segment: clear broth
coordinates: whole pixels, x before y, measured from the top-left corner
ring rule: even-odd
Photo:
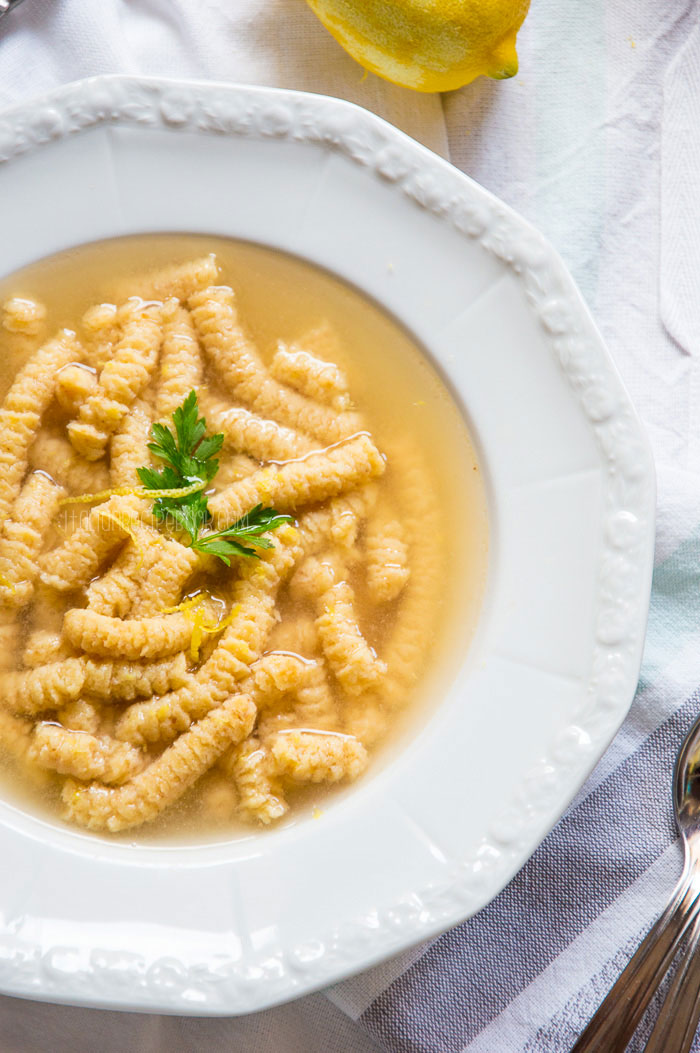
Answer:
[[[387,453],[396,479],[408,465],[400,459],[423,454],[436,496],[439,522],[435,537],[424,536],[411,546],[411,568],[419,568],[423,559],[440,560],[441,580],[423,617],[430,654],[412,698],[394,717],[391,732],[374,752],[365,780],[426,720],[450,680],[472,637],[483,597],[487,568],[488,536],[487,505],[481,472],[465,421],[444,382],[408,333],[362,294],[317,267],[277,251],[228,239],[183,235],[150,235],[115,239],[79,247],[38,262],[0,281],[0,304],[14,295],[38,300],[47,306],[49,335],[62,325],[72,329],[91,304],[114,300],[116,288],[157,267],[214,252],[223,271],[222,279],[235,289],[243,321],[268,362],[279,340],[291,342],[326,319],[338,334],[341,353],[338,362],[349,379],[353,402],[365,415],[378,447]],[[119,836],[140,842],[208,842],[250,835],[252,828],[241,823],[202,823],[196,785],[178,805],[154,822]],[[0,791],[11,803],[57,821],[57,791],[37,790],[10,765],[4,765],[0,773]],[[299,791],[285,824],[321,810],[342,790],[322,787]],[[0,395],[8,389],[26,353],[0,330]],[[363,604],[361,582],[358,592],[360,622],[381,654],[382,621]]]

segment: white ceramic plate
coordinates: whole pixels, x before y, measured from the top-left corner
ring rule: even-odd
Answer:
[[[72,85],[48,98],[0,116],[0,275],[75,244],[136,231],[184,231],[235,236],[286,250],[321,265],[366,291],[414,333],[448,377],[463,406],[480,453],[490,496],[491,564],[487,598],[476,640],[437,712],[397,758],[325,810],[323,818],[225,844],[192,848],[124,845],[60,829],[0,802],[0,990],[10,994],[90,1005],[195,1014],[231,1014],[255,1010],[324,986],[452,925],[486,904],[518,870],[563,811],[619,726],[634,695],[647,612],[653,541],[654,482],[649,448],[613,364],[570,278],[552,248],[528,224],[466,177],[382,121],[350,104],[314,95],[229,86],[104,78]]]

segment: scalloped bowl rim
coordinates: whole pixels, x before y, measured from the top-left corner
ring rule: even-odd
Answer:
[[[221,171],[245,188],[257,187],[271,219],[257,203],[228,215],[220,233],[275,246],[329,269],[367,293],[416,335],[462,401],[485,470],[492,515],[492,552],[488,591],[480,623],[456,686],[404,753],[329,809],[330,851],[324,852],[309,822],[228,844],[176,846],[118,844],[58,827],[0,801],[0,843],[17,865],[17,876],[0,878],[0,991],[25,997],[103,1007],[205,1015],[227,1015],[257,1010],[328,985],[455,924],[489,902],[524,863],[572,799],[616,732],[631,704],[641,660],[653,558],[654,474],[649,446],[617,372],[565,267],[551,246],[527,222],[460,172],[379,118],[345,101],[277,89],[113,76],[78,82],[0,115],[0,188],[6,199],[51,215],[47,192],[54,184],[73,212],[73,227],[60,215],[20,243],[21,215],[0,260],[2,274],[73,244],[149,229],[175,229],[173,204],[147,188],[151,213],[133,195],[145,173],[162,177],[175,156],[184,168],[193,142],[208,162],[187,176],[221,194]],[[414,789],[417,765],[439,757],[439,735],[468,735],[462,700],[532,679],[522,698],[536,710],[538,675],[546,693],[571,700],[565,719],[543,710],[534,714],[533,760],[480,829],[482,803],[469,811],[464,843],[452,846],[449,824],[434,830]],[[583,500],[597,502],[593,533],[580,536],[583,555],[600,574],[590,595],[590,618],[569,631],[572,655],[588,647],[590,664],[530,671],[518,648],[524,630],[511,620],[522,598],[508,581],[520,553],[516,511],[536,525],[539,502],[565,521]],[[498,352],[504,341],[492,327],[495,303],[519,316],[553,414],[538,442],[560,429],[563,449],[542,478],[529,478],[537,464],[516,464],[494,418],[495,367],[477,347],[466,366],[458,352],[468,331]],[[399,256],[400,283],[362,266],[351,224],[338,216],[345,201],[355,221],[373,226]],[[133,898],[124,917],[102,917],[91,887],[130,888],[134,880],[153,914],[141,916]],[[197,874],[226,905],[224,932],[216,931],[215,908],[196,902],[191,919],[173,915]],[[66,899],[54,917],[40,887],[19,888],[29,867],[56,867],[56,894]],[[326,917],[319,899],[323,880],[336,883],[354,858],[364,865]],[[207,203],[198,200],[179,229],[204,233]],[[303,868],[290,893],[270,874],[279,863]],[[406,853],[408,880],[389,872],[391,853]],[[434,247],[430,269],[410,256],[411,244]],[[286,895],[300,916],[273,916]],[[434,301],[416,305],[417,294],[433,280]],[[280,201],[280,163],[291,201]],[[74,881],[86,890],[83,900],[70,899]],[[493,393],[490,406],[478,389],[477,378]],[[571,565],[571,550],[561,550],[562,567]],[[170,170],[171,189],[184,176]],[[495,654],[504,669],[492,674]],[[551,411],[542,396],[541,416]],[[73,171],[80,188],[68,186]]]

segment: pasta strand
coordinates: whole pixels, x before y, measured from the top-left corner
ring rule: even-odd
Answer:
[[[263,417],[269,417],[283,424],[307,433],[327,446],[362,430],[364,424],[358,414],[350,412],[338,414],[330,408],[313,401],[273,379],[263,364],[259,354],[240,323],[233,290],[223,286],[213,286],[193,295],[188,301],[195,324],[206,353],[212,361],[222,381],[232,396]]]
[[[304,435],[271,419],[266,419],[242,407],[229,407],[223,401],[206,395],[202,400],[203,409],[212,429],[224,434],[227,443],[235,450],[249,455],[259,461],[283,461],[301,456],[311,451],[314,447],[314,442]]]
[[[235,694],[184,733],[142,772],[121,787],[109,788],[99,783],[81,786],[70,780],[66,782],[62,794],[67,817],[90,829],[115,832],[133,827],[152,820],[181,796],[218,758],[229,746],[246,738],[252,729],[256,711],[253,701],[246,694]]]
[[[194,626],[192,621],[180,612],[157,617],[124,620],[97,613],[91,610],[74,608],[68,611],[64,618],[64,632],[67,639],[76,647],[91,654],[112,658],[138,659],[143,658],[158,658],[177,653],[189,646]]]
[[[29,751],[29,759],[43,768],[84,780],[96,779],[106,784],[120,784],[131,778],[145,767],[146,755],[126,744],[106,737],[99,737],[81,730],[73,730],[54,724],[43,722],[35,726]]]
[[[106,363],[100,373],[96,391],[81,404],[78,418],[68,425],[69,439],[77,451],[89,460],[97,460],[103,456],[110,435],[115,432],[134,401],[146,387],[155,370],[162,334],[161,307],[135,299],[130,301],[118,312],[123,329],[121,338],[116,345],[112,356]]]
[[[99,492],[108,488],[110,476],[105,464],[97,462],[89,462],[76,453],[69,441],[56,429],[43,428],[37,435],[29,451],[29,464],[31,468],[42,470],[53,478],[57,484],[64,487],[71,493]]]
[[[5,521],[19,492],[27,468],[29,449],[38,432],[41,420],[54,394],[56,374],[60,368],[81,355],[81,350],[74,333],[64,329],[35,353],[18,373],[6,396],[0,412],[0,523]]]
[[[189,312],[173,303],[166,306],[163,341],[155,407],[156,419],[160,420],[171,417],[175,410],[181,406],[190,392],[199,388],[202,381],[202,363],[198,339]]]
[[[271,363],[270,370],[273,377],[280,382],[288,385],[307,397],[331,406],[336,411],[346,411],[350,406],[347,378],[336,364],[324,361],[308,351],[294,345],[290,347],[280,343]]]
[[[34,583],[39,571],[38,560],[49,528],[58,510],[59,502],[66,492],[43,472],[33,472],[25,483],[15,503],[11,518],[5,523],[3,536],[0,540],[0,604],[11,607],[21,607],[30,602],[34,591]]]
[[[293,511],[306,504],[316,503],[361,486],[385,472],[385,462],[371,439],[363,434],[331,449],[310,454],[301,460],[287,463],[279,467],[267,466],[215,495],[209,503],[216,528],[220,530],[233,523],[258,502],[272,506],[281,511]]]
[[[367,751],[361,743],[351,736],[333,733],[325,733],[292,729],[279,732],[269,740],[269,749],[277,772],[298,782],[337,782],[343,779],[355,779],[364,771],[368,762]]]

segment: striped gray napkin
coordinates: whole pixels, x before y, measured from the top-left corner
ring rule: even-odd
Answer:
[[[0,998],[1,1053],[92,1053],[202,1053],[371,1053],[372,1049],[408,1053],[558,1053],[567,1051],[665,903],[681,869],[672,821],[670,775],[676,750],[700,705],[700,377],[693,343],[697,338],[697,272],[687,270],[689,240],[697,252],[698,195],[686,194],[688,172],[698,174],[688,136],[700,137],[700,123],[676,110],[698,101],[687,85],[696,85],[698,0],[590,0],[586,4],[536,0],[519,37],[521,75],[502,85],[484,80],[440,100],[404,92],[360,75],[301,3],[290,0],[168,0],[106,0],[98,6],[74,0],[31,0],[6,20],[1,47],[0,102],[10,103],[79,75],[116,71],[144,71],[268,83],[336,93],[370,106],[440,150],[444,111],[452,161],[532,220],[555,243],[583,291],[652,438],[659,474],[657,565],[641,684],[628,720],[568,812],[509,887],[483,912],[433,942],[320,994],[245,1019],[203,1020],[80,1010]],[[682,183],[685,213],[673,207]]]
[[[572,806],[522,870],[488,908],[431,943],[412,964],[359,1014],[359,1021],[384,1049],[400,1053],[511,1053],[566,1053],[636,948],[680,873],[681,854],[675,839],[669,779],[677,749],[700,709],[700,690],[692,692],[670,716],[665,701],[652,687],[642,687],[621,736],[632,748],[622,756],[622,743],[615,745]],[[330,996],[353,1017],[360,1008],[347,984]],[[657,613],[672,566],[659,567],[654,600]],[[696,565],[700,567],[700,540],[696,546]],[[659,721],[651,714],[656,702]]]
[[[665,904],[679,876],[682,859],[673,822],[670,775],[677,750],[700,708],[700,362],[697,356],[700,198],[690,190],[698,181],[699,120],[700,42],[697,1],[656,5],[649,0],[619,0],[566,7],[544,0],[534,5],[520,38],[522,80],[508,93],[483,81],[444,100],[452,160],[535,222],[554,241],[582,289],[649,432],[656,457],[659,487],[656,562],[647,641],[639,688],[627,721],[567,813],[503,893],[478,915],[406,957],[331,989],[329,995],[383,1050],[406,1053],[567,1053]],[[653,1019],[654,1005],[629,1050],[642,1050]]]

